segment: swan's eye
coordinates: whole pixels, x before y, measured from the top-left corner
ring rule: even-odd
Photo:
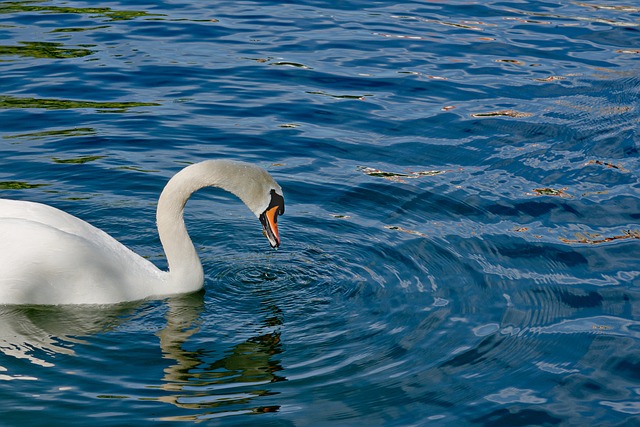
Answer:
[[[274,207],[278,208],[275,216],[277,221],[277,215],[281,215],[284,214],[285,209],[283,196],[277,193],[276,192],[276,191],[272,189],[270,195],[271,193],[271,200],[267,210],[269,210]]]

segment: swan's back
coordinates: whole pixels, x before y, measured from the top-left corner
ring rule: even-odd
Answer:
[[[149,283],[149,276],[162,282],[162,272],[145,259],[138,256],[107,234],[86,222],[55,208],[37,203],[0,199],[0,279],[0,304],[59,304],[94,303],[99,304],[141,299],[150,296],[150,287],[159,283]]]
[[[109,238],[108,234],[84,221],[76,217],[54,207],[35,202],[4,199],[0,199],[0,221],[7,219],[19,219],[31,221],[49,226],[71,234],[82,236],[89,234],[101,234]]]

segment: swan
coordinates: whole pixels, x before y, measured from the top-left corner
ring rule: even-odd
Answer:
[[[278,216],[284,213],[284,201],[282,189],[264,169],[248,163],[226,160],[209,160],[187,166],[172,177],[163,190],[158,201],[156,218],[159,237],[168,263],[168,271],[162,271],[149,261],[135,253],[103,231],[78,218],[51,206],[33,202],[0,199],[0,304],[109,304],[155,298],[198,291],[203,288],[204,272],[199,258],[185,226],[183,215],[185,205],[192,193],[204,187],[218,187],[237,195],[259,219],[271,247],[277,248],[280,244],[277,222]]]

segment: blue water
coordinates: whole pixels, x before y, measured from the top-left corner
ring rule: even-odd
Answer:
[[[38,201],[59,207],[101,228],[161,267],[167,267],[153,223],[155,202],[166,181],[185,164],[215,157],[251,161],[268,169],[284,189],[287,207],[279,222],[282,248],[272,251],[250,212],[233,198],[215,191],[199,192],[187,206],[186,218],[207,275],[203,294],[107,307],[0,307],[0,426],[151,425],[380,426],[636,425],[640,420],[640,198],[639,186],[640,9],[635,2],[490,1],[486,2],[239,2],[85,2],[57,1],[0,2],[0,197]]]

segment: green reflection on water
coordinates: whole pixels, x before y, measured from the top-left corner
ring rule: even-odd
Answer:
[[[25,139],[36,140],[45,138],[53,136],[66,136],[68,137],[75,136],[94,135],[96,132],[94,128],[73,128],[69,129],[64,129],[45,131],[21,134],[3,136],[4,139]]]
[[[19,190],[37,188],[50,185],[48,184],[31,184],[26,182],[20,181],[4,181],[0,183],[0,190]]]
[[[107,18],[112,21],[125,20],[130,20],[138,17],[155,16],[164,16],[157,14],[151,14],[143,11],[127,10],[115,10],[105,7],[64,7],[41,4],[38,4],[42,2],[24,1],[22,2],[5,2],[0,5],[0,14],[23,12],[39,12],[55,14],[85,14],[102,16]]]
[[[63,164],[82,164],[101,159],[107,157],[105,156],[81,156],[81,157],[66,159],[60,159],[55,157],[51,159],[56,163]]]
[[[114,168],[117,170],[126,170],[138,172],[147,173],[156,173],[161,171],[154,169],[144,169],[139,167],[133,166],[121,166]]]
[[[102,25],[104,26],[85,27],[87,28],[79,27],[61,28],[50,31],[52,33],[61,33],[76,32],[80,32],[96,30],[108,28],[110,27],[107,25]]]
[[[10,55],[39,58],[51,58],[55,59],[76,58],[86,56],[95,52],[88,49],[63,47],[63,43],[45,42],[18,42],[22,45],[0,45],[0,55],[6,56]]]
[[[47,110],[64,109],[93,108],[98,109],[123,111],[129,108],[151,106],[158,106],[161,104],[155,103],[133,102],[104,102],[82,101],[58,99],[24,98],[9,96],[0,96],[0,109],[32,108],[49,109]]]

